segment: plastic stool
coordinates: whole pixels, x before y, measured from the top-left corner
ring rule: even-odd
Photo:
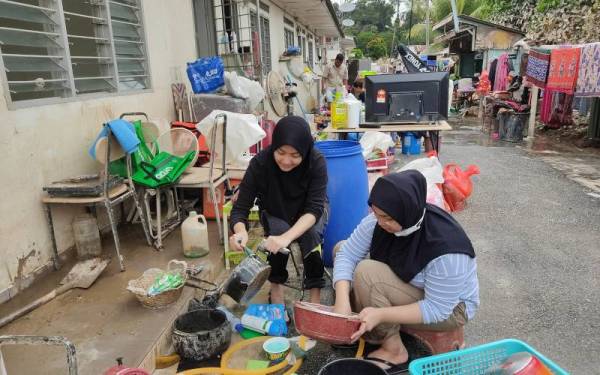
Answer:
[[[464,335],[464,327],[460,327],[450,331],[436,331],[420,330],[402,326],[401,331],[410,335],[416,338],[426,345],[433,355],[461,349],[465,348]]]

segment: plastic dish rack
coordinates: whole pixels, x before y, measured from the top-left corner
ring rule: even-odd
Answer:
[[[502,362],[511,355],[518,352],[528,352],[534,355],[551,371],[556,375],[569,375],[566,371],[524,342],[514,339],[506,339],[470,348],[418,359],[411,362],[409,366],[409,374],[414,375],[482,375],[491,367]]]

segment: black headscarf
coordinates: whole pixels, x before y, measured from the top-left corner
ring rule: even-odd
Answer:
[[[303,213],[310,180],[309,175],[313,153],[318,152],[313,149],[314,143],[308,123],[303,118],[296,116],[288,116],[282,118],[277,124],[272,135],[272,144],[260,156],[266,168],[267,187],[266,196],[261,204],[270,214],[285,220],[291,224]],[[302,156],[302,163],[289,172],[281,171],[274,158],[274,151],[285,145],[289,145],[296,149]]]
[[[475,254],[471,242],[462,228],[447,212],[433,205],[426,203],[427,186],[425,177],[418,171],[410,170],[384,176],[377,180],[371,192],[369,199],[369,205],[373,205],[383,211],[401,225],[403,230],[414,226],[423,217],[420,229],[408,236],[400,237],[386,231],[377,224],[374,231],[371,244],[370,255],[371,259],[386,263],[400,279],[408,283],[434,259],[440,256],[451,253],[463,253],[475,258]]]

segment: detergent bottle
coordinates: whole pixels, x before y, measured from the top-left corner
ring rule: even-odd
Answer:
[[[205,217],[202,215],[198,215],[195,211],[191,211],[188,218],[183,223],[181,229],[184,256],[194,258],[205,256],[209,251],[209,246],[207,224]]]
[[[337,90],[334,101],[331,104],[331,120],[333,129],[346,128],[348,121],[347,109],[347,105],[343,98],[343,93]]]

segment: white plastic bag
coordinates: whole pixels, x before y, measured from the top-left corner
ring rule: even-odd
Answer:
[[[214,110],[195,127],[205,136],[210,148],[210,132],[213,131],[216,116],[222,113],[227,116],[226,138],[226,162],[231,163],[244,163],[243,153],[247,151],[249,147],[257,143],[266,136],[265,131],[260,127],[256,116],[251,114],[242,114],[218,110]],[[222,146],[222,132],[218,131],[215,144],[215,150],[210,150],[211,154],[216,156],[215,162],[220,162],[223,156],[219,154]]]
[[[246,89],[245,84],[241,82],[242,77],[238,77],[237,72],[231,72],[225,71],[224,74],[225,85],[227,93],[232,96],[237,98],[244,99],[249,99],[249,94]]]
[[[386,152],[391,147],[395,145],[390,135],[388,134],[376,131],[369,131],[365,133],[359,141],[362,147],[363,158],[364,156],[365,160],[371,152],[376,149]]]
[[[416,159],[403,166],[399,171],[412,170],[416,170],[420,172],[425,176],[427,183],[427,203],[433,204],[443,209],[446,209],[443,193],[438,185],[444,182],[443,173],[443,168],[437,157],[433,156],[432,157]]]
[[[254,111],[260,102],[262,102],[265,97],[265,92],[263,88],[259,82],[251,80],[242,76],[240,81],[245,82],[246,87],[246,91],[247,91],[249,95],[248,102],[250,111]]]

